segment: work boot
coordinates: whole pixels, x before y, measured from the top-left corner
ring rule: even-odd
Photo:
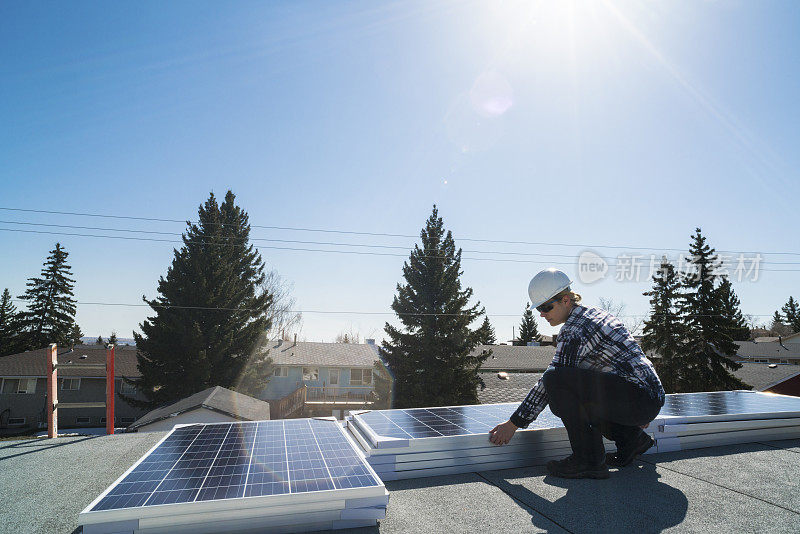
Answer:
[[[573,454],[568,457],[558,461],[552,460],[547,463],[547,469],[551,475],[562,478],[581,478],[604,479],[609,477],[608,466],[604,463],[597,465],[590,465],[577,460]]]
[[[618,448],[617,453],[608,453],[606,456],[606,463],[610,466],[620,468],[629,465],[632,461],[640,456],[654,445],[654,440],[646,433],[642,431],[631,443]]]

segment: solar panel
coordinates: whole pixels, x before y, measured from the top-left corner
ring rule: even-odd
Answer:
[[[506,421],[520,403],[506,403],[502,404],[459,406],[452,407],[403,409],[374,411],[355,415],[356,419],[380,438],[411,439],[482,434],[486,434],[499,423]],[[559,419],[547,408],[528,428],[554,428],[563,426]]]
[[[139,463],[98,502],[91,511],[258,496],[299,493],[361,487],[378,486],[381,482],[373,475],[334,421],[299,419],[295,420],[195,425],[178,428]]]
[[[541,464],[550,459],[566,456],[571,450],[567,434],[560,420],[547,409],[526,429],[518,432],[510,444],[499,448],[488,441],[488,431],[497,424],[506,421],[519,403],[438,408],[424,408],[359,412],[351,414],[347,429],[367,454],[367,460],[383,480],[410,478]],[[791,437],[800,435],[800,398],[745,391],[721,392],[667,395],[666,402],[660,413],[646,430],[656,439],[656,446],[648,452],[663,452],[716,444],[738,443],[771,437]],[[608,450],[615,450],[614,445],[606,440]]]
[[[787,413],[800,413],[800,398],[749,391],[722,391],[716,392],[677,394],[666,395],[665,404],[657,418],[680,418],[706,419],[723,418],[729,421],[737,416],[754,417],[782,417]]]
[[[376,447],[385,444],[399,445],[394,440],[412,441],[420,439],[487,434],[494,426],[507,420],[520,403],[504,403],[502,404],[461,406],[441,408],[422,408],[373,411],[354,414],[353,419],[371,440]],[[697,420],[712,421],[716,419],[735,419],[762,417],[780,417],[787,413],[800,413],[800,398],[772,395],[746,391],[726,391],[720,392],[667,395],[666,402],[656,420],[679,418],[683,420]],[[546,408],[527,429],[534,430],[564,427],[559,418]]]

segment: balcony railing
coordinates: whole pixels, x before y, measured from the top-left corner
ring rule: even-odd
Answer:
[[[371,393],[373,390],[372,386],[307,386],[306,401],[349,403],[364,403],[369,401]]]
[[[302,409],[306,401],[307,387],[302,385],[285,397],[281,399],[270,401],[270,415],[271,419],[281,419],[289,416]]]

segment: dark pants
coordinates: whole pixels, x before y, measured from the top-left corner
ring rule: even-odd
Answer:
[[[652,421],[659,413],[661,406],[659,399],[651,399],[645,390],[616,375],[571,367],[556,367],[545,372],[542,379],[548,395],[551,411],[561,419],[568,433],[573,453],[579,461],[595,466],[605,461],[605,451],[602,440],[603,436],[617,443],[618,449],[634,442],[644,430],[639,427]]]

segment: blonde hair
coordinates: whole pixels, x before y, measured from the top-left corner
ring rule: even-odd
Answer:
[[[559,292],[554,298],[560,299],[564,296],[568,296],[573,304],[577,304],[581,302],[582,298],[581,295],[568,289]]]

